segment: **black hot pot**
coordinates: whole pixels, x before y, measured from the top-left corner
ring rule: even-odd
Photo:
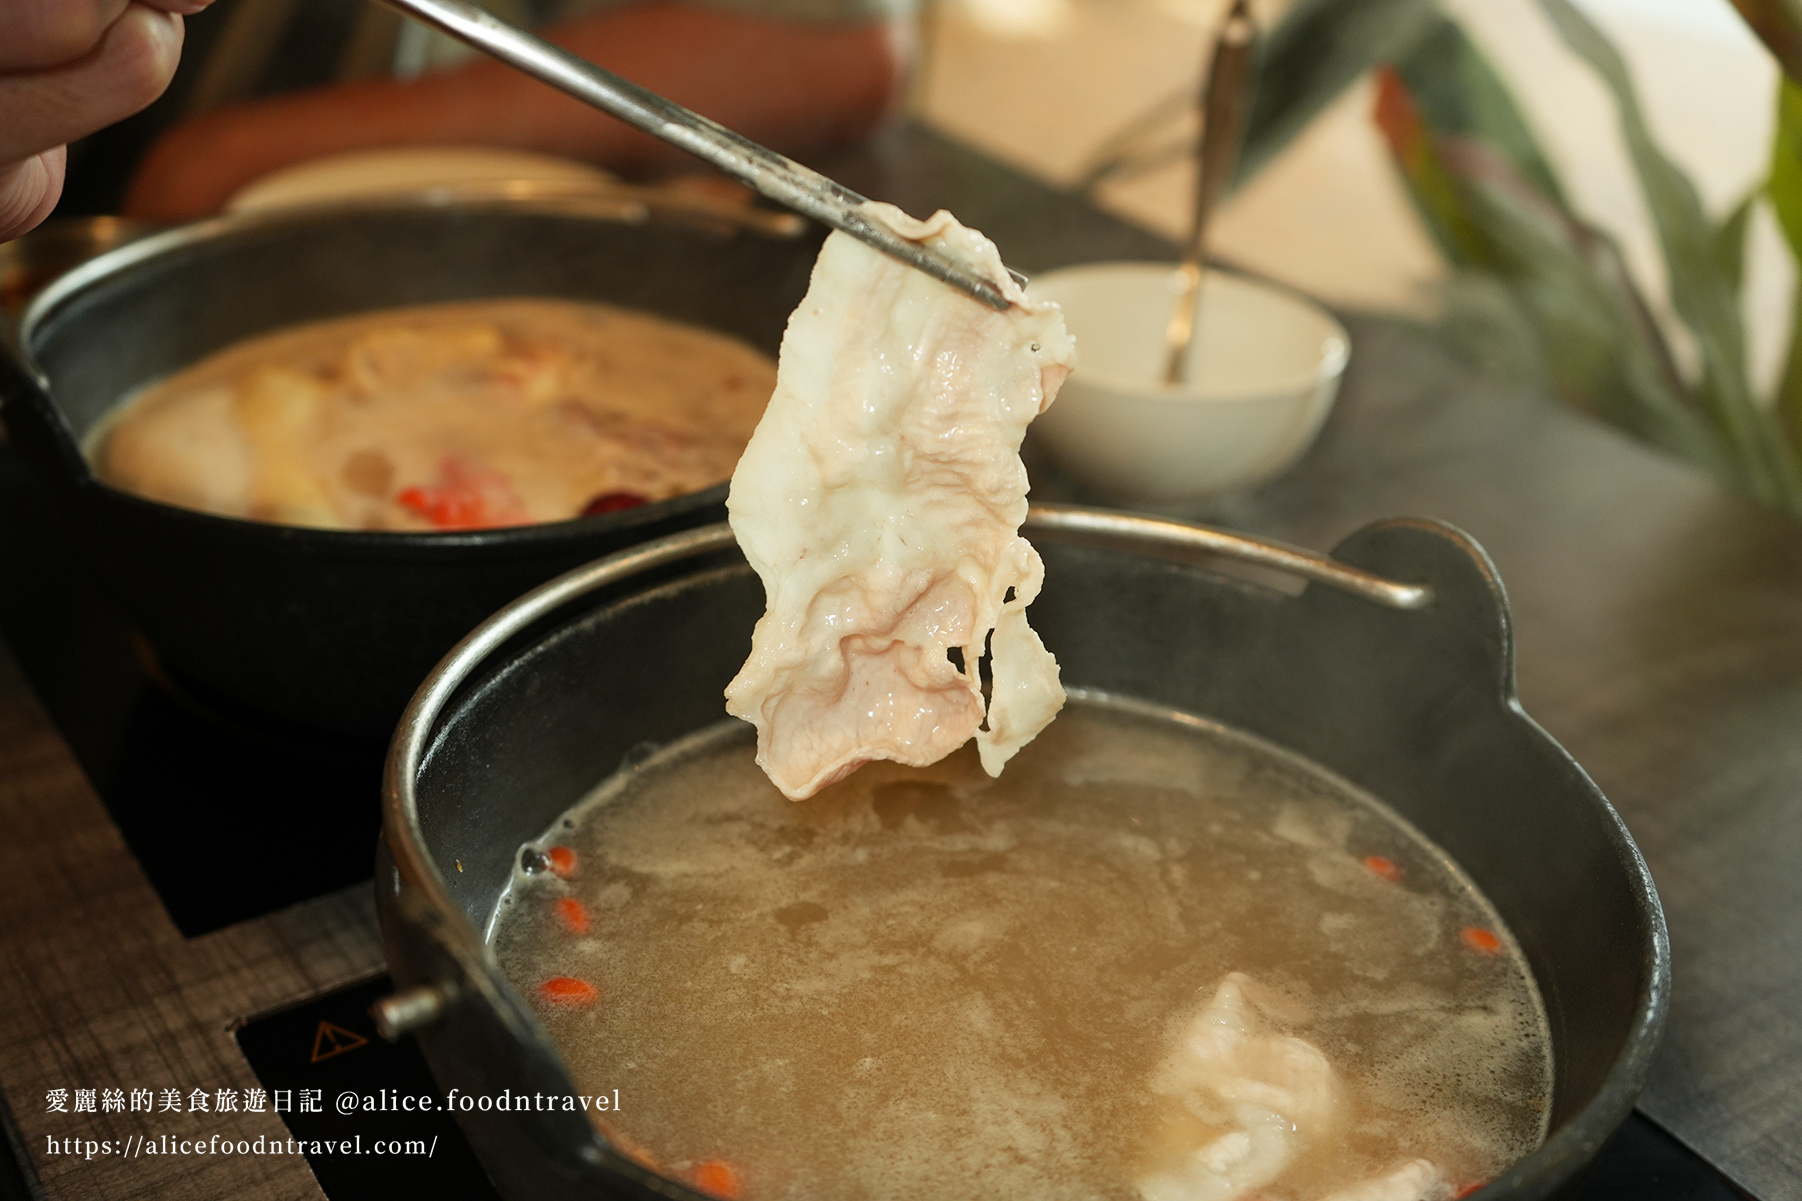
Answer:
[[[100,256],[53,283],[23,316],[15,352],[0,351],[0,398],[11,439],[54,493],[104,580],[173,678],[200,696],[312,726],[386,738],[418,681],[458,638],[504,603],[563,571],[631,544],[723,518],[724,486],[621,512],[553,524],[471,532],[411,533],[329,531],[240,521],[147,501],[100,483],[80,449],[81,439],[123,396],[236,340],[294,323],[374,309],[449,300],[525,296],[599,300],[669,316],[734,335],[774,356],[789,314],[803,296],[819,241],[797,217],[627,189],[616,195],[480,205],[403,203],[222,219],[169,231]]]
[[[1327,557],[1195,526],[1088,510],[1036,507],[1025,528],[1046,561],[1045,586],[1030,614],[1071,689],[1127,697],[1248,731],[1312,760],[1388,803],[1455,859],[1496,905],[1524,949],[1548,1007],[1556,1066],[1548,1142],[1476,1195],[1525,1200],[1565,1194],[1634,1102],[1667,1012],[1670,956],[1663,915],[1647,868],[1617,815],[1580,767],[1522,711],[1515,697],[1509,621],[1503,590],[1484,552],[1460,532],[1427,520],[1390,520],[1363,528]],[[529,594],[477,629],[432,673],[406,712],[386,764],[384,838],[375,881],[390,971],[401,990],[375,1007],[387,1033],[415,1030],[439,1084],[470,1094],[574,1091],[531,1007],[504,979],[483,940],[521,848],[625,762],[723,718],[722,689],[745,658],[764,594],[724,525],[673,536],[580,569]],[[512,1198],[700,1196],[617,1155],[579,1112],[461,1112],[457,1117],[501,1193]],[[1298,597],[1222,572],[1236,560],[1308,580]]]

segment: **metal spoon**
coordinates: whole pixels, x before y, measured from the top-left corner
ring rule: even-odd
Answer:
[[[865,198],[819,174],[667,99],[507,23],[467,0],[384,0],[388,4],[572,96],[700,158],[771,199],[818,220],[959,289],[994,308],[1005,311],[1011,304],[993,282],[978,276],[962,264],[932,248],[907,239],[861,212]],[[1026,277],[1010,272],[1023,286]]]
[[[1194,336],[1207,230],[1212,210],[1236,169],[1245,129],[1255,57],[1257,28],[1249,13],[1247,0],[1235,0],[1213,47],[1211,61],[1200,102],[1202,126],[1197,145],[1198,173],[1193,220],[1178,271],[1178,293],[1166,330],[1168,351],[1163,381],[1170,384],[1183,382],[1188,351]]]

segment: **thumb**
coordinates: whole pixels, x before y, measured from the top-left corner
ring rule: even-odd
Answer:
[[[0,165],[0,242],[11,240],[32,229],[50,214],[61,195],[66,161],[66,147],[56,146],[13,163]]]

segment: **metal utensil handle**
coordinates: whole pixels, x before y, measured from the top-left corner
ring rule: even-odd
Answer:
[[[1142,545],[1215,554],[1302,577],[1394,609],[1415,610],[1428,606],[1433,594],[1426,586],[1393,581],[1304,548],[1209,527],[1170,520],[1070,506],[1035,504],[1029,509],[1028,532],[1043,530],[1132,541]]]
[[[777,202],[841,231],[962,291],[995,309],[1006,310],[1011,304],[996,285],[930,247],[905,238],[860,211],[865,198],[826,177],[673,102],[508,23],[467,0],[383,0],[394,7],[570,95],[698,157]]]
[[[1257,29],[1245,0],[1236,0],[1214,44],[1199,107],[1200,127],[1196,151],[1198,173],[1191,224],[1179,269],[1180,291],[1166,331],[1168,347],[1164,381],[1173,384],[1183,382],[1188,349],[1194,337],[1199,288],[1205,259],[1207,234],[1213,210],[1237,167],[1250,108],[1249,99],[1256,56]]]
[[[1200,262],[1205,254],[1205,239],[1212,213],[1237,168],[1249,112],[1256,56],[1258,31],[1245,0],[1236,0],[1215,44],[1200,106],[1202,119],[1197,152],[1198,163],[1197,200],[1185,249],[1185,258]]]

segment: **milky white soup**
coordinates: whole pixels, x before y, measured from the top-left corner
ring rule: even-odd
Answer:
[[[1130,706],[1081,698],[998,779],[986,777],[970,747],[927,769],[875,763],[804,802],[786,801],[755,764],[749,729],[723,724],[663,750],[608,781],[526,854],[492,934],[504,970],[536,1007],[584,1094],[619,1089],[620,1111],[597,1116],[605,1133],[645,1164],[720,1195],[750,1198],[1114,1198],[1297,1201],[1449,1198],[1498,1173],[1542,1142],[1552,1081],[1545,1010],[1518,950],[1495,913],[1447,859],[1386,808],[1316,768],[1239,733]]]
[[[142,391],[93,432],[87,450],[99,476],[109,484],[157,501],[234,517],[324,528],[382,530],[471,529],[565,520],[699,491],[727,480],[772,391],[776,370],[767,356],[718,332],[602,304],[514,299],[396,309],[297,326],[237,343]]]

